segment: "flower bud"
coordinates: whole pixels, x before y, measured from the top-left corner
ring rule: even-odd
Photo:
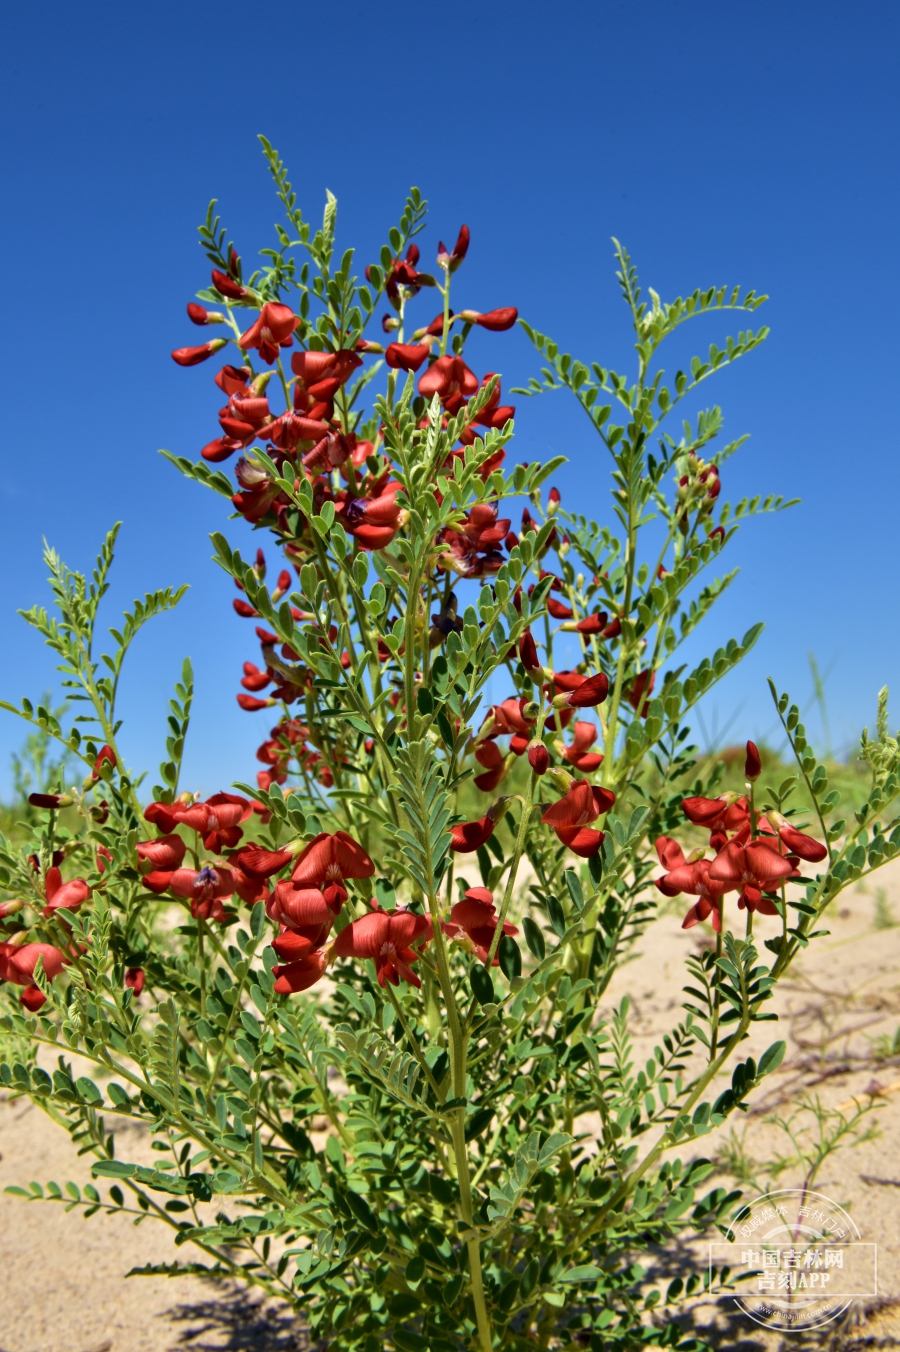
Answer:
[[[50,810],[54,810],[70,806],[74,801],[69,794],[49,794],[33,793],[29,795],[28,801],[31,806]]]
[[[219,312],[206,310],[201,306],[194,303],[188,303],[187,308],[187,312],[188,316],[193,323],[200,326],[212,324],[226,323],[225,316]]]
[[[540,711],[540,705],[533,701],[523,702],[521,709],[521,713],[523,720],[527,723],[532,723],[538,718]]]
[[[237,300],[243,299],[248,293],[246,289],[227,274],[213,268],[211,275],[212,283],[221,295],[227,298]]]
[[[561,794],[565,795],[569,790],[575,781],[574,777],[565,770],[560,767],[551,767],[546,772],[548,779]]]
[[[173,360],[178,364],[185,367],[193,366],[203,362],[227,345],[227,339],[219,338],[213,340],[206,344],[198,347],[186,347],[175,350],[171,353]]]
[[[550,761],[549,753],[545,745],[540,741],[534,739],[528,745],[527,754],[529,763],[533,771],[540,776],[544,775],[548,770]]]
[[[748,740],[746,744],[746,757],[744,770],[745,778],[753,782],[761,775],[761,761],[758,749],[753,741]]]
[[[0,919],[8,917],[15,914],[23,909],[26,903],[21,899],[10,899],[0,904]]]

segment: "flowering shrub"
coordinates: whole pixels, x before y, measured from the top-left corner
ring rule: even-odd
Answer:
[[[745,794],[719,793],[721,766],[700,778],[686,718],[758,638],[759,625],[688,672],[675,656],[734,576],[704,581],[744,518],[785,506],[777,497],[723,504],[722,467],[741,442],[715,450],[722,414],[708,408],[674,441],[665,421],[710,375],[755,348],[766,332],[745,329],[665,385],[656,352],[677,326],[700,314],[755,311],[765,298],[724,288],[646,305],[626,251],[617,245],[619,279],[637,339],[634,378],[574,360],[526,324],[545,366],[523,394],[567,388],[580,403],[612,464],[614,526],[598,526],[543,489],[561,462],[510,464],[513,414],[496,375],[472,372],[464,353],[474,326],[502,336],[518,319],[515,308],[457,309],[470,232],[438,248],[434,274],[418,270],[425,204],[415,189],[364,283],[335,252],[336,203],[330,195],[320,230],[304,221],[280,160],[263,142],[287,220],[249,277],[211,209],[200,233],[213,273],[187,317],[226,336],[172,353],[187,368],[221,354],[219,432],[195,461],[170,456],[185,475],[221,494],[279,553],[277,581],[216,534],[216,558],[240,591],[233,608],[254,623],[260,653],[245,663],[238,703],[251,714],[269,710],[255,774],[201,801],[180,783],[193,691],[189,661],[172,698],[166,759],[149,799],[123,756],[116,704],[122,661],[138,629],[182,594],[159,590],[135,605],[101,655],[97,625],[116,533],[108,537],[91,580],[47,554],[57,618],[37,608],[25,615],[56,653],[81,717],[65,727],[44,707],[5,705],[84,762],[83,782],[31,797],[41,822],[21,848],[2,842],[4,1085],[31,1098],[72,1132],[103,1189],[32,1185],[35,1197],[167,1223],[185,1257],[159,1270],[231,1274],[293,1304],[328,1345],[351,1350],[691,1344],[662,1310],[698,1288],[700,1276],[656,1291],[633,1258],[643,1247],[727,1218],[740,1194],[699,1190],[711,1170],[694,1143],[735,1112],[783,1056],[778,1040],[757,1060],[740,1050],[782,976],[843,887],[898,852],[900,831],[883,823],[900,791],[900,755],[881,699],[876,739],[862,738],[872,790],[848,826],[788,697],[772,690],[798,769],[769,797],[757,793],[760,757],[748,742]],[[605,1016],[600,1001],[662,895],[686,897],[684,926],[710,923],[711,942],[691,959],[685,1008],[641,1071],[632,1063],[627,1001]],[[112,1126],[121,1116],[144,1123],[158,1156],[154,1167],[118,1157]],[[385,381],[368,416],[361,397],[376,376]],[[77,1072],[72,1056],[96,1066],[99,1082]],[[508,695],[487,705],[489,682]],[[381,311],[381,338],[365,336]]]

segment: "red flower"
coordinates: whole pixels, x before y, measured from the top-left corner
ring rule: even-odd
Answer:
[[[385,284],[386,293],[394,301],[398,300],[400,286],[407,288],[412,295],[416,295],[422,286],[436,286],[434,278],[427,274],[418,272],[416,268],[420,255],[419,247],[414,243],[410,243],[404,259],[394,259]],[[366,266],[366,278],[371,281],[371,268]]]
[[[109,745],[105,744],[100,750],[95,760],[92,772],[91,778],[95,781],[100,778],[102,766],[106,763],[115,770],[117,762],[115,753]]]
[[[488,889],[476,887],[468,890],[460,900],[450,910],[450,922],[441,924],[444,932],[453,938],[462,932],[468,938],[481,962],[486,965],[498,924],[492,893]],[[518,933],[517,927],[505,920],[501,933],[512,936]],[[493,966],[499,965],[499,957],[494,955]]]
[[[589,858],[599,850],[604,838],[603,832],[584,829],[600,815],[608,811],[615,803],[615,795],[607,789],[591,785],[585,779],[575,779],[564,797],[546,809],[541,820],[553,828],[561,842],[581,857]]]
[[[231,862],[236,863],[243,871],[261,878],[267,878],[278,872],[296,856],[292,850],[284,849],[270,852],[257,844],[250,844],[242,848],[233,858]]]
[[[527,757],[532,770],[539,776],[544,775],[549,767],[550,759],[548,750],[542,742],[534,740],[527,746]]]
[[[288,994],[300,992],[309,988],[318,982],[324,974],[326,966],[325,955],[317,950],[300,959],[285,965],[276,965],[272,970],[275,978],[274,989],[278,994]]]
[[[219,866],[205,865],[199,870],[180,868],[173,873],[168,888],[175,895],[190,900],[190,910],[194,919],[212,919],[222,924],[226,918],[222,903],[233,895],[235,888],[235,880],[230,870]]]
[[[576,632],[587,635],[602,634],[605,630],[607,624],[608,616],[605,612],[599,612],[588,616],[578,621],[574,627]]]
[[[245,388],[252,373],[249,367],[236,367],[230,364],[223,367],[215,376],[215,383],[229,398],[234,394]]]
[[[271,416],[267,397],[241,389],[230,396],[229,403],[219,414],[220,425],[225,435],[224,440],[235,442],[238,446],[245,447],[262,434]]]
[[[385,361],[389,368],[416,372],[429,357],[430,347],[424,344],[402,344],[394,342],[388,345],[385,351]]]
[[[288,879],[277,883],[273,894],[266,903],[267,915],[285,929],[289,930],[310,942],[314,948],[320,947],[327,939],[340,906],[331,906],[320,888],[299,886]]]
[[[207,311],[201,306],[194,303],[188,303],[187,308],[187,314],[191,321],[196,325],[202,326],[212,324],[217,324],[225,322],[225,316],[218,312]]]
[[[371,498],[362,497],[347,499],[337,504],[336,510],[347,532],[353,535],[364,549],[382,549],[394,539],[401,525],[402,513],[395,496],[401,491],[401,484],[391,481],[382,487],[379,495]]]
[[[450,826],[452,840],[450,850],[460,853],[471,853],[486,843],[492,834],[497,824],[505,814],[509,799],[501,798],[489,810],[487,814],[477,821],[456,823]],[[498,750],[493,743],[489,743],[494,749]]]
[[[397,986],[401,977],[408,983],[417,987],[422,984],[410,967],[419,957],[411,946],[431,931],[431,922],[425,916],[401,909],[388,912],[375,908],[371,913],[351,923],[336,938],[333,949],[336,956],[363,958],[375,960],[377,980],[383,988],[388,981]]]
[[[272,678],[268,671],[262,671],[250,662],[243,662],[244,675],[240,684],[248,691],[258,691],[267,687],[271,682]]]
[[[448,253],[443,241],[439,241],[437,260],[440,266],[452,274],[461,264],[467,253],[470,241],[470,234],[468,226],[464,224],[461,227],[452,253]]]
[[[220,854],[224,848],[236,845],[243,833],[237,824],[249,818],[253,806],[245,797],[219,792],[206,801],[178,808],[177,820],[203,836],[205,848]]]
[[[276,302],[269,302],[264,304],[256,321],[238,340],[239,346],[246,350],[256,347],[262,360],[270,365],[277,359],[280,348],[293,346],[293,332],[297,323],[297,319],[290,307]]]
[[[181,366],[186,367],[192,366],[202,363],[215,353],[227,345],[227,339],[218,338],[200,346],[186,347],[175,350],[171,353],[173,360]]]
[[[236,300],[242,299],[249,294],[246,289],[226,273],[213,268],[211,276],[213,285],[223,297]]]
[[[649,697],[655,686],[655,674],[648,669],[640,672],[626,688],[623,692],[626,700],[636,711],[640,710],[640,716],[646,719]]]
[[[68,910],[77,912],[90,894],[90,890],[84,880],[78,877],[63,884],[59,868],[51,867],[47,872],[45,883],[45,896],[47,903],[43,910],[43,918],[48,918],[59,910]]]
[[[69,795],[63,794],[51,794],[33,793],[28,796],[28,803],[34,807],[55,810],[70,805],[73,801]]]
[[[297,378],[294,389],[294,408],[303,407],[308,414],[311,410],[304,400],[298,399],[298,390],[310,401],[330,401],[354,371],[362,365],[361,359],[354,351],[342,349],[334,352],[318,352],[306,351],[293,354],[291,361],[292,370]]]
[[[448,413],[455,414],[471,396],[477,392],[479,385],[478,379],[459,356],[444,356],[438,358],[419,379],[418,386],[419,393],[429,399],[436,393]]]
[[[168,889],[173,873],[181,866],[186,850],[186,845],[183,839],[176,834],[168,834],[151,841],[137,843],[136,850],[140,858],[153,864],[152,871],[143,877],[142,882],[150,891],[161,893]]]
[[[795,828],[779,813],[772,811],[766,814],[769,823],[777,832],[780,838],[789,851],[805,861],[815,863],[823,861],[829,854],[825,845],[811,837],[802,833]]]
[[[693,824],[702,826],[715,833],[739,830],[749,822],[749,804],[746,798],[729,793],[713,799],[701,797],[692,797],[682,800],[682,809],[685,815]]]
[[[764,890],[771,890],[794,873],[794,865],[781,855],[775,842],[765,837],[743,843],[737,837],[726,844],[711,863],[709,869],[709,881],[723,884],[723,891],[740,890],[739,907],[775,916],[779,912],[772,902],[761,895]]]
[[[573,610],[569,607],[549,596],[546,603],[549,614],[552,618],[560,620],[571,620],[574,614]]]
[[[504,307],[487,312],[481,313],[471,310],[465,310],[460,313],[460,318],[469,323],[473,323],[490,331],[505,331],[510,329],[515,323],[518,317],[518,310],[514,307]]]
[[[559,694],[553,702],[555,707],[581,708],[588,707],[595,707],[607,698],[609,687],[608,679],[602,671],[589,678],[580,677],[575,673],[558,673],[555,678],[556,689],[562,689],[565,693]]]
[[[523,666],[528,673],[539,677],[544,673],[540,664],[537,652],[536,645],[530,630],[527,630],[520,640],[519,645],[519,656]]]
[[[506,760],[502,752],[493,740],[487,739],[478,744],[475,751],[475,759],[486,768],[487,773],[479,775],[474,778],[474,784],[483,792],[492,792],[506,775]]]
[[[576,721],[574,725],[574,736],[572,744],[565,748],[563,755],[566,760],[584,774],[588,774],[596,770],[603,761],[602,754],[589,752],[589,748],[596,742],[598,734],[594,724],[583,721]]]
[[[338,909],[348,894],[343,886],[344,879],[358,879],[371,877],[375,873],[374,864],[360,844],[345,832],[339,831],[333,834],[321,833],[308,844],[298,858],[291,875],[294,884],[303,887],[319,887],[324,888],[326,898],[332,903],[339,898]]]
[[[748,740],[746,746],[746,756],[744,770],[745,777],[750,780],[755,780],[761,775],[761,761],[758,749],[752,741]]]
[[[250,695],[242,694],[238,694],[236,698],[239,705],[242,709],[249,712],[253,712],[272,707],[277,701],[270,699],[260,699]]]
[[[710,878],[710,861],[703,859],[686,861],[680,845],[669,837],[659,837],[656,842],[656,849],[661,863],[667,871],[662,877],[655,880],[655,884],[664,896],[673,897],[684,893],[698,897],[698,901],[688,912],[682,924],[685,929],[692,927],[712,914],[712,924],[717,933],[720,929],[720,915],[719,900],[727,889],[724,883]]]
[[[546,809],[542,817],[542,822],[555,828],[586,825],[611,808],[615,801],[615,795],[605,788],[590,785],[587,780],[575,778],[564,797]]]
[[[51,981],[61,973],[68,960],[61,950],[50,944],[35,942],[17,948],[12,945],[1,945],[6,951],[0,961],[0,979],[10,981],[25,988],[20,998],[21,1003],[31,1012],[36,1012],[45,1002],[45,996],[32,979],[39,959],[43,960],[43,970],[47,980]]]
[[[126,969],[124,977],[124,988],[133,990],[135,997],[139,996],[143,991],[145,983],[145,970],[139,967]]]

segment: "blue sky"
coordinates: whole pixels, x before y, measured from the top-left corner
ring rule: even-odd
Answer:
[[[306,216],[319,218],[326,186],[339,197],[339,244],[357,246],[359,265],[373,259],[413,182],[432,204],[424,259],[465,220],[473,233],[458,298],[480,309],[509,305],[576,355],[627,370],[632,338],[614,277],[610,235],[628,245],[644,281],[668,300],[697,286],[742,283],[772,296],[757,318],[773,328],[768,343],[705,388],[724,409],[726,437],[752,433],[747,447],[723,472],[726,496],[773,492],[804,499],[791,513],[749,523],[731,550],[742,573],[706,630],[706,650],[763,618],[768,626],[754,654],[708,701],[704,724],[737,740],[773,729],[765,675],[809,699],[809,651],[827,668],[832,742],[843,746],[874,713],[877,688],[900,677],[894,554],[899,483],[894,408],[897,362],[898,11],[894,5],[652,3],[462,3],[403,11],[379,4],[183,6],[164,0],[153,6],[22,5],[6,10],[2,156],[5,327],[0,630],[0,697],[38,696],[53,682],[52,657],[14,612],[45,598],[42,535],[75,567],[87,567],[107,526],[124,521],[107,618],[150,587],[190,583],[185,601],[141,636],[124,682],[125,747],[132,764],[157,766],[168,693],[188,652],[197,669],[197,710],[187,756],[188,783],[208,791],[248,775],[269,719],[240,713],[234,701],[243,658],[254,656],[250,626],[231,614],[232,584],[210,560],[209,531],[223,528],[222,500],[185,481],[156,453],[160,447],[193,457],[217,432],[217,400],[208,369],[179,370],[168,351],[198,338],[183,307],[209,276],[195,230],[213,196],[245,260],[269,242],[277,208],[255,135],[264,132],[284,155]],[[558,480],[565,501],[609,521],[608,468],[583,414],[561,394],[518,403],[516,459],[568,454]],[[502,371],[505,391],[539,368],[525,334],[478,335],[472,366]],[[0,794],[24,726],[6,714],[0,722]],[[693,326],[697,352],[741,325],[711,317]]]

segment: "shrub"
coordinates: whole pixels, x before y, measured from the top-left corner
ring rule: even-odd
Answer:
[[[838,806],[788,696],[771,690],[798,766],[778,787],[758,792],[759,755],[747,744],[743,792],[719,793],[721,766],[698,778],[689,712],[756,642],[758,624],[688,672],[676,655],[734,576],[707,580],[742,520],[787,505],[773,496],[723,504],[719,474],[740,440],[716,450],[722,413],[708,408],[675,441],[666,421],[712,374],[756,348],[767,331],[745,328],[664,385],[656,354],[671,332],[697,315],[754,314],[764,297],[723,288],[644,303],[629,255],[617,244],[618,277],[637,340],[634,376],[576,360],[525,324],[545,366],[523,394],[566,389],[581,403],[612,467],[612,525],[567,510],[548,482],[561,462],[509,464],[514,417],[493,374],[479,380],[464,361],[471,329],[508,330],[516,310],[453,310],[470,234],[439,248],[434,276],[418,270],[425,204],[415,189],[364,283],[353,276],[353,251],[335,255],[336,202],[329,196],[320,230],[304,221],[280,159],[263,143],[287,220],[249,278],[211,208],[200,234],[214,273],[189,318],[229,336],[172,353],[186,367],[222,353],[220,435],[179,470],[223,496],[282,552],[285,565],[271,588],[261,550],[251,564],[220,534],[215,557],[241,590],[235,609],[257,623],[262,664],[245,663],[240,704],[278,719],[259,751],[262,771],[201,802],[180,784],[193,690],[189,661],[170,705],[168,750],[149,806],[122,752],[116,698],[123,659],[138,629],[182,594],[158,590],[134,605],[101,654],[97,626],[116,535],[112,531],[88,580],[47,552],[56,617],[36,608],[25,616],[57,654],[80,719],[65,725],[45,707],[5,705],[84,764],[84,782],[31,796],[40,822],[21,849],[3,842],[3,1082],[66,1124],[104,1189],[31,1185],[56,1203],[161,1220],[190,1257],[159,1270],[228,1273],[294,1305],[328,1345],[351,1350],[678,1344],[672,1312],[684,1289],[649,1290],[634,1255],[642,1247],[728,1218],[741,1194],[700,1188],[711,1169],[694,1143],[735,1113],[783,1056],[784,1042],[742,1059],[741,1047],[797,953],[822,933],[821,918],[840,890],[898,852],[900,833],[883,822],[900,789],[898,745],[888,734],[884,692],[875,740],[862,736],[872,787],[850,824],[833,818]],[[715,943],[690,960],[686,1006],[642,1069],[633,1065],[627,1000],[607,1018],[599,1008],[612,976],[654,914],[657,894],[686,894],[684,925],[712,922]],[[119,1158],[111,1128],[123,1116],[144,1124],[158,1153],[155,1167]],[[382,374],[385,386],[366,417],[360,396]],[[363,336],[385,302],[384,343]],[[71,1069],[74,1055],[95,1065],[100,1083]],[[215,466],[241,451],[234,484]],[[499,504],[525,501],[516,531]],[[814,803],[811,834],[792,802]],[[510,693],[486,708],[489,681]],[[702,843],[687,857],[672,832]]]

